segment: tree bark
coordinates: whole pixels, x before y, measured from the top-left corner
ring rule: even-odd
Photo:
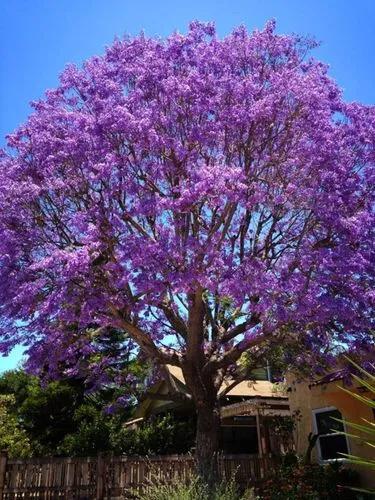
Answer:
[[[215,381],[215,371],[209,371],[204,368],[207,363],[206,355],[204,350],[205,334],[204,324],[205,316],[205,304],[203,300],[203,290],[202,286],[197,286],[196,290],[189,295],[189,312],[187,330],[187,343],[186,352],[181,366],[185,380],[195,406],[197,415],[196,452],[197,472],[201,479],[210,486],[214,485],[218,479],[218,469],[217,458],[219,447],[220,413],[218,401],[218,387]]]
[[[220,423],[220,413],[218,405],[208,405],[199,405],[197,408],[197,420],[196,443],[196,458],[198,474],[202,480],[210,486],[215,485],[219,479],[218,466],[219,441]]]
[[[308,445],[304,458],[304,462],[303,460],[304,465],[311,465],[311,458],[312,452],[316,444],[319,434],[313,434],[311,431],[308,436]]]

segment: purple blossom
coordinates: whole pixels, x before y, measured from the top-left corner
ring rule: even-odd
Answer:
[[[224,372],[235,365],[243,351],[265,356],[259,346],[292,345],[318,356],[334,345],[353,346],[370,342],[373,325],[375,107],[345,103],[335,82],[328,76],[326,65],[303,56],[315,43],[292,36],[276,35],[273,21],[250,35],[242,26],[223,39],[218,39],[213,25],[194,22],[186,35],[174,34],[165,40],[141,36],[114,41],[103,56],[90,59],[80,68],[71,65],[63,71],[58,89],[48,91],[44,99],[33,104],[34,112],[25,124],[8,137],[8,149],[0,155],[0,349],[5,354],[18,342],[29,345],[30,368],[40,372],[48,365],[50,375],[83,373],[90,380],[105,384],[114,359],[102,357],[94,363],[97,347],[87,333],[94,327],[120,329],[130,336],[124,352],[133,352],[136,346],[152,363],[184,365],[193,347],[201,366],[219,366]],[[191,337],[191,312],[203,302],[201,325]],[[305,357],[290,356],[290,361],[298,365]]]

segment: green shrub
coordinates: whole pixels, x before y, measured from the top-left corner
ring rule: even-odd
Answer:
[[[197,478],[192,478],[187,485],[186,482],[181,480],[176,480],[168,484],[162,484],[156,479],[155,484],[147,488],[145,492],[139,496],[139,500],[255,500],[256,498],[253,490],[249,490],[241,494],[233,480],[226,483],[221,483],[216,488],[211,489]]]
[[[12,413],[10,409],[15,403],[15,399],[13,395],[6,395],[0,394],[0,451],[6,451],[11,458],[15,457],[26,458],[31,455],[30,443],[28,437],[25,432],[20,426],[16,418]]]
[[[352,374],[352,378],[370,393],[368,397],[364,396],[346,388],[339,386],[339,388],[368,407],[373,411],[375,411],[375,375],[366,370],[365,370],[353,361],[347,358],[350,363],[354,366],[361,375]],[[339,420],[352,430],[349,432],[344,432],[348,437],[353,439],[360,440],[373,451],[375,451],[375,424],[363,418],[361,424],[350,422],[343,420]],[[347,462],[356,465],[367,468],[375,472],[375,458],[365,458],[348,454],[342,454],[346,459]],[[367,490],[358,488],[355,490],[375,497],[375,489]]]
[[[335,500],[354,500],[359,498],[357,494],[347,487],[359,485],[359,476],[357,472],[343,466],[337,462],[327,465],[322,466],[316,465],[304,465],[295,460],[291,460],[289,457],[287,462],[283,463],[275,472],[271,478],[265,483],[259,492],[260,498],[267,500]]]
[[[172,454],[184,454],[190,451],[194,443],[195,438],[194,423],[191,421],[179,421],[172,414],[168,414],[145,422],[138,428],[134,429],[123,427],[120,431],[116,430],[111,437],[111,446],[116,454],[139,455],[146,456]]]

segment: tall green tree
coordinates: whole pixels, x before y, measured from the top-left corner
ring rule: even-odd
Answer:
[[[45,385],[36,377],[30,376],[21,370],[7,372],[0,377],[0,393],[7,403],[6,417],[16,423],[18,428],[29,440],[28,453],[35,456],[46,455],[86,455],[109,449],[109,431],[115,424],[120,425],[122,416],[112,417],[105,413],[104,409],[112,397],[104,393],[93,396],[86,396],[83,382],[79,380],[74,380],[55,381]]]
[[[15,404],[15,397],[11,395],[0,395],[0,450],[4,450],[7,451],[10,457],[27,457],[31,455],[31,447],[29,439],[26,432],[20,425],[15,414],[11,411],[11,407]]]

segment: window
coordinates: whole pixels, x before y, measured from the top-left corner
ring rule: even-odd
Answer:
[[[340,453],[349,453],[348,445],[346,436],[343,434],[337,434],[337,432],[343,432],[345,431],[343,423],[333,419],[342,419],[341,412],[335,408],[325,408],[313,411],[315,419],[315,432],[319,434],[318,441],[318,448],[321,461],[322,460],[330,460],[341,459],[345,458]]]
[[[268,365],[265,367],[258,367],[254,369],[250,372],[250,377],[248,377],[252,380],[263,381],[272,381],[271,367]]]
[[[229,426],[227,427],[221,427],[221,448],[225,453],[234,454],[258,454],[258,444],[257,431],[256,427],[246,426]]]

